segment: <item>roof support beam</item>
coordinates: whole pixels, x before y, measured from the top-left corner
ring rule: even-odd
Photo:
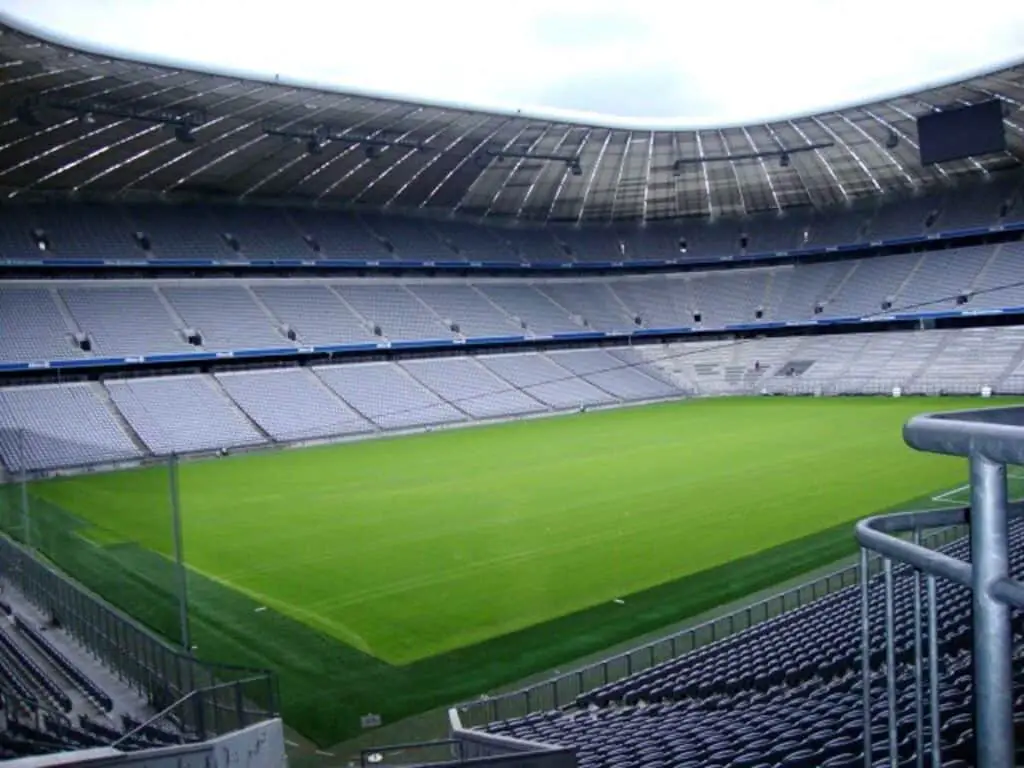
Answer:
[[[177,142],[176,138],[172,137],[134,153],[124,160],[106,167],[84,181],[75,190],[83,188],[112,173],[128,166],[148,156],[154,152]],[[232,95],[215,104],[214,108],[218,111],[226,105],[236,100],[248,97],[264,90],[264,86],[258,86],[243,94]],[[150,126],[134,135],[132,139],[137,140],[160,130],[160,126]],[[232,86],[234,83],[226,83],[210,91],[194,94],[189,98],[194,98],[211,94]]]
[[[647,222],[648,213],[649,195],[650,195],[653,160],[655,149],[655,132],[651,131],[649,135],[647,159],[644,174],[644,187],[641,208],[641,220]]]
[[[460,169],[484,147],[488,145],[498,133],[512,121],[511,118],[500,121],[496,126],[487,136],[475,144],[471,152],[459,160],[453,168],[448,171],[440,181],[419,204],[418,208],[423,208],[427,206],[430,200],[436,195],[446,182],[450,180],[456,172]],[[460,140],[465,139],[469,134],[468,130]]]
[[[431,167],[442,157],[453,150],[458,143],[464,140],[466,136],[471,131],[484,124],[489,117],[485,115],[481,115],[478,120],[468,131],[457,135],[449,144],[444,147],[411,175],[384,204],[385,208],[392,206],[395,201],[404,193],[406,189],[422,175],[425,171]]]
[[[99,127],[53,146],[12,166],[0,171],[0,177],[16,169],[37,161],[42,158],[50,156],[62,150],[73,146],[82,141],[102,134],[122,124],[127,120],[120,120],[110,124]],[[147,97],[157,96],[173,89],[173,86],[169,88],[159,88],[149,93]],[[132,83],[125,83],[109,92],[124,88],[139,85],[136,81]],[[161,80],[179,73],[175,72],[168,72],[153,80]],[[78,121],[73,119],[61,123],[60,126],[66,126]],[[50,132],[46,129],[42,129],[35,134],[40,135]],[[12,197],[17,194],[16,190],[10,196]]]
[[[456,212],[465,207],[475,188],[485,178],[487,171],[496,167],[495,165],[486,159],[487,157],[496,158],[501,162],[503,157],[518,157],[524,155],[525,153],[510,149],[521,139],[524,134],[532,125],[526,122],[514,136],[505,142],[501,150],[486,147],[476,154],[476,162],[480,167],[480,171],[470,184],[454,208]]]
[[[390,164],[385,168],[366,185],[352,200],[358,203],[366,193],[380,181],[388,176],[393,171],[408,159],[420,153],[418,149],[409,149],[396,160]],[[433,142],[449,128],[451,123],[450,122],[443,125],[434,132],[429,135],[426,141]]]
[[[134,180],[123,186],[117,193],[121,196],[136,187],[139,183],[184,160],[197,151],[198,147],[194,146],[178,153],[165,162],[151,169],[140,175]],[[205,134],[218,125],[224,122],[230,116],[224,115],[218,115],[196,130]],[[216,143],[233,135],[249,126],[253,125],[256,121],[252,121],[213,138],[208,144]],[[230,117],[236,117],[259,107],[261,105],[258,102],[245,106]],[[174,187],[180,185],[180,180],[164,190],[165,192]],[[287,91],[284,95],[289,95],[295,93],[294,89]],[[277,112],[283,111],[289,107],[280,107]]]
[[[840,192],[842,194],[844,201],[849,201],[850,197],[849,193],[840,179],[838,175],[821,150],[815,149],[814,154],[822,164]],[[793,121],[787,121],[787,124],[800,136],[805,140],[810,142],[809,138],[799,126]]]
[[[790,165],[803,188],[804,193],[811,205],[815,207],[819,207],[820,197],[820,185],[812,187],[805,175],[799,164]],[[774,143],[780,148],[784,146],[780,138],[770,123],[763,126]]]
[[[490,215],[494,206],[510,181],[528,158],[539,156],[532,154],[534,150],[545,138],[554,126],[549,124],[530,144],[527,151],[517,156],[517,160],[503,181],[496,188],[494,193],[491,198],[483,215],[485,217]]]
[[[698,157],[701,158],[700,167],[701,175],[706,196],[707,196],[708,210],[709,217],[714,218],[715,213],[707,166],[703,159],[705,156],[700,130],[695,132],[695,138],[698,150]]]
[[[782,208],[772,179],[764,159],[764,155],[760,153],[757,159],[764,175],[775,207],[777,211],[781,212]],[[747,142],[754,153],[758,153],[756,146],[746,127],[740,128]],[[788,163],[788,153],[784,153],[783,157],[787,158]]]
[[[614,221],[616,206],[622,186],[622,179],[629,151],[632,145],[633,136],[633,132],[628,132],[624,144],[622,153],[613,186],[611,204],[609,208],[609,221]]]
[[[858,125],[852,121],[843,113],[837,113],[840,118],[869,141],[892,163],[911,186],[915,190],[918,186],[918,181],[912,177],[906,169],[895,157],[889,150],[884,147],[869,134]]]
[[[595,179],[600,169],[604,155],[613,134],[612,130],[608,128],[606,137],[598,153],[585,188],[576,217],[576,223],[582,222],[585,210],[593,185]]]
[[[521,217],[536,187],[539,180],[543,175],[546,169],[542,169],[534,178],[527,189],[526,192],[517,209],[516,216]],[[571,125],[566,125],[564,132],[556,144],[554,149],[554,153],[559,153],[568,138],[576,128]],[[563,170],[562,181],[564,181],[565,175]]]
[[[742,211],[742,215],[748,215],[749,211],[747,206],[742,184],[739,177],[735,163],[730,161],[728,165],[733,174],[736,185],[736,189],[739,199]],[[724,132],[718,128],[717,133],[721,142],[724,147],[728,147]]]
[[[842,138],[829,127],[819,117],[812,117],[811,120],[827,133],[845,149],[867,176],[877,191],[882,192],[885,190],[878,180],[861,158]]]
[[[318,164],[289,188],[289,195],[329,168],[340,159],[347,157],[358,147],[354,144],[347,147],[339,153]],[[351,127],[353,131],[361,128],[372,120],[387,116],[399,109],[399,105],[393,104],[381,113],[368,115]]]
[[[354,196],[353,201],[357,201],[379,181],[383,178],[399,163],[411,154],[421,151],[407,138],[422,127],[418,125],[399,135],[399,143],[391,145],[397,147],[405,147],[408,152],[383,169],[361,189],[358,194]],[[376,161],[377,156],[366,153],[363,158],[350,169],[332,182],[317,195],[316,200],[320,201],[329,195],[339,186],[364,167]],[[392,124],[397,125],[408,116],[422,111],[423,107],[399,116]],[[443,131],[444,126],[431,135],[431,140]]]
[[[550,202],[545,217],[545,222],[550,221],[551,217],[567,181],[570,177],[569,169],[567,166],[562,174],[560,181]],[[594,129],[588,128],[578,148],[577,155],[581,157],[589,142]]]

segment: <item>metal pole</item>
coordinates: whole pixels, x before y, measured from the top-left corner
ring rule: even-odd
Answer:
[[[1009,607],[991,596],[990,589],[993,582],[1009,575],[1008,532],[1006,511],[1007,485],[1005,465],[980,456],[972,456],[970,460],[971,490],[970,540],[973,575],[974,688],[977,758],[978,768],[992,768],[1015,765],[1013,724],[1012,665],[1012,642]]]
[[[861,596],[862,693],[863,721],[864,732],[863,739],[865,768],[871,768],[872,761],[871,706],[871,680],[870,647],[871,634],[870,623],[870,594],[869,551],[862,547],[860,560]]]
[[[924,722],[922,686],[923,675],[922,656],[922,636],[921,629],[922,615],[921,592],[921,572],[915,568],[913,575],[913,615],[914,631],[913,635],[914,649],[914,688],[916,743],[916,764],[918,768],[924,768]],[[915,528],[913,532],[913,543],[920,546],[921,542],[921,532],[919,528]]]
[[[183,648],[187,654],[191,654],[191,645],[188,616],[187,572],[185,567],[183,541],[180,512],[179,488],[178,479],[178,459],[176,455],[171,455],[168,463],[175,563],[179,584],[179,605],[180,641]]]
[[[31,521],[28,488],[28,474],[26,454],[26,443],[25,430],[21,428],[18,432],[19,439],[20,467],[20,499],[21,505],[24,541],[26,547],[31,550],[32,546]]]
[[[936,583],[934,574],[928,574],[926,578],[927,593],[928,653],[929,675],[929,706],[932,765],[935,768],[942,765],[941,758],[939,696],[939,667],[938,662],[937,609]]]
[[[888,749],[891,767],[896,768],[898,760],[897,743],[898,739],[897,716],[895,647],[895,603],[893,569],[892,560],[887,557],[883,559],[884,579],[884,595],[886,674],[886,695],[888,711]]]

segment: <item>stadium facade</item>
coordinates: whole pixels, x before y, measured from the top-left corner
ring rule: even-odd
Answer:
[[[32,553],[55,544],[29,536],[27,483],[37,477],[219,454],[710,395],[1024,394],[1024,65],[873,103],[758,125],[677,131],[612,128],[387,100],[124,59],[45,38],[8,20],[0,29],[0,375],[0,457],[6,477],[3,564],[17,633],[4,634],[6,748],[12,755],[112,744],[137,750],[248,737],[252,721],[279,723],[276,685],[268,672],[206,665],[113,608]],[[889,700],[871,698],[886,653],[910,654],[911,635],[868,647],[874,665],[859,679],[855,590],[842,580],[824,583],[829,596],[779,619],[746,615],[747,632],[704,652],[671,644],[671,659],[636,676],[632,667],[573,688],[571,699],[526,698],[521,718],[491,699],[472,730],[452,721],[461,758],[527,751],[538,765],[688,764],[854,765],[890,748],[906,759],[923,752],[922,730],[902,721],[857,749],[911,694],[888,687]],[[919,160],[918,115],[994,100],[1002,103],[1006,150],[926,165]],[[942,745],[969,761],[975,746],[963,704],[971,646],[965,595],[952,590],[935,609],[949,684],[942,692]],[[907,619],[915,575],[898,571],[896,596],[873,582],[868,595]],[[279,751],[278,730],[258,736]],[[113,666],[119,684],[97,686]],[[60,693],[64,679],[77,683],[73,697]],[[36,629],[57,627],[52,644]]]

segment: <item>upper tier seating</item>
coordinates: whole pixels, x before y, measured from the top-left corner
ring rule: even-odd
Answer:
[[[410,284],[407,288],[418,298],[433,309],[442,319],[458,324],[461,335],[473,338],[523,336],[523,330],[511,317],[503,312],[481,292],[471,285],[462,284],[441,283],[437,284]]]
[[[311,345],[322,344],[379,342],[379,338],[373,335],[368,323],[351,311],[336,293],[328,285],[283,283],[253,286],[253,292],[271,312],[276,319],[293,330],[301,342]]]
[[[251,348],[277,348],[295,346],[276,329],[273,319],[260,308],[247,288],[239,285],[216,286],[200,285],[199,287],[173,286],[162,287],[161,291],[185,323],[185,327],[198,331],[201,336],[203,348],[213,350],[231,350]]]
[[[242,253],[233,249],[224,237],[227,233],[214,217],[210,208],[198,205],[180,206],[129,206],[125,211],[132,224],[132,231],[143,233],[149,239],[151,247],[150,257],[161,259],[199,259],[238,260],[244,258]]]
[[[321,258],[385,261],[396,260],[490,262],[622,262],[655,259],[714,259],[811,247],[822,248],[1024,221],[1024,205],[1019,204],[1020,173],[991,176],[988,181],[903,199],[888,199],[829,209],[790,209],[782,215],[757,214],[742,218],[655,222],[644,225],[551,225],[495,226],[468,221],[432,220],[372,213],[355,215],[347,211],[183,205],[20,204],[0,210],[0,258],[185,259],[289,259],[306,261]],[[43,232],[51,243],[45,252],[39,250],[33,231]]]
[[[379,327],[383,335],[392,341],[411,340],[451,340],[456,336],[444,323],[442,319],[402,285],[390,284],[376,284],[368,291],[364,285],[345,284],[334,287],[337,292],[360,316]]]
[[[211,209],[211,214],[223,234],[233,236],[239,244],[241,252],[249,259],[292,259],[309,260],[319,256],[303,238],[284,210],[218,206]]]
[[[1024,241],[937,251],[768,268],[593,279],[438,281],[427,278],[403,280],[302,280],[278,279],[100,284],[75,280],[41,288],[12,283],[0,286],[0,362],[27,362],[198,351],[277,350],[310,345],[395,343],[507,337],[534,337],[591,332],[629,334],[639,329],[718,328],[732,325],[800,321],[822,318],[882,316],[894,312],[921,312],[958,309],[963,294],[967,310],[1024,307]],[[198,333],[198,346],[187,343],[186,329]],[[19,327],[18,334],[4,333],[3,328]],[[93,347],[83,352],[83,339]]]
[[[79,331],[63,317],[52,292],[47,289],[2,286],[0,290],[0,359],[7,361],[23,361],[28,362],[80,358],[86,356],[75,343],[73,333]]]
[[[299,231],[320,249],[319,254],[322,258],[368,260],[393,259],[393,255],[386,247],[380,238],[370,231],[361,219],[345,213],[298,209],[291,212],[292,217]]]
[[[100,356],[139,356],[157,353],[186,352],[192,349],[183,336],[177,322],[171,317],[154,286],[95,287],[69,287],[60,289],[59,293],[78,325],[92,340],[94,353]]]

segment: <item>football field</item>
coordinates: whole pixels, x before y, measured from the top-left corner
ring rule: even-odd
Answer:
[[[271,668],[279,673],[286,721],[320,744],[335,743],[359,730],[358,715],[380,712],[387,721],[463,698],[470,698],[771,586],[855,551],[850,523],[868,514],[912,503],[961,503],[967,467],[960,459],[921,454],[904,446],[900,427],[914,413],[982,406],[980,399],[764,398],[681,402],[322,447],[182,463],[180,493],[193,639],[201,658]],[[174,639],[177,634],[167,470],[160,467],[42,482],[30,488],[36,542],[52,559],[110,600]]]

